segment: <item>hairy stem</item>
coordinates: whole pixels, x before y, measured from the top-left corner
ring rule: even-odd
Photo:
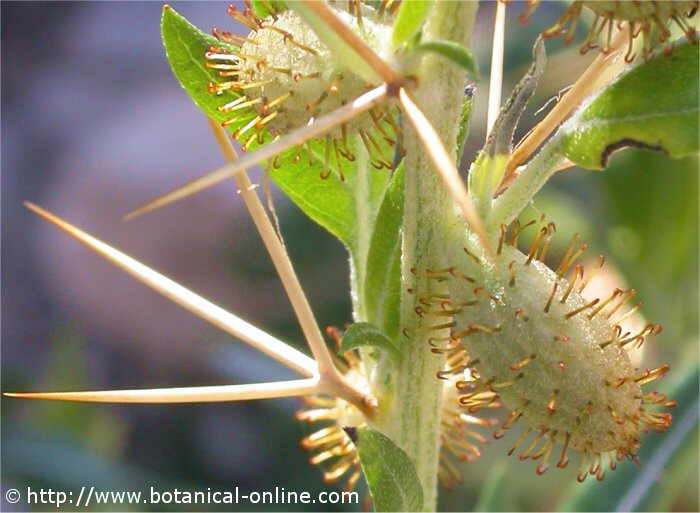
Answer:
[[[402,257],[402,284],[401,319],[405,337],[401,340],[403,357],[397,368],[393,369],[387,397],[380,398],[380,415],[377,425],[412,458],[423,486],[425,510],[436,510],[442,384],[435,376],[445,362],[429,351],[428,338],[444,336],[448,330],[426,329],[442,322],[420,317],[415,313],[419,294],[437,286],[426,279],[425,271],[445,266],[445,228],[456,215],[452,199],[422,145],[420,136],[406,123],[404,145],[406,149]],[[450,156],[455,156],[458,121],[466,77],[464,72],[439,57],[427,56],[416,70],[418,85],[413,94],[414,101],[434,126]],[[468,43],[477,7],[477,2],[437,2],[424,29],[424,40],[439,39]],[[380,370],[379,376],[387,375]]]
[[[559,144],[562,137],[555,135],[525,167],[508,188],[498,197],[493,201],[491,213],[487,223],[488,230],[492,233],[497,233],[500,224],[510,224],[532,200],[534,196],[554,173],[561,169],[557,166],[564,158],[560,151]]]

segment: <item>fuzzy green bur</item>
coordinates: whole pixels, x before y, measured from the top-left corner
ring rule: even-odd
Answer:
[[[631,426],[616,422],[638,414],[640,389],[636,383],[630,381],[619,387],[607,385],[623,377],[635,374],[626,351],[613,342],[601,349],[601,345],[613,337],[612,325],[605,315],[617,302],[590,318],[596,307],[584,308],[589,302],[575,290],[569,290],[569,281],[558,276],[543,263],[505,244],[493,263],[480,265],[465,256],[458,264],[461,273],[473,279],[476,283],[457,278],[449,279],[451,296],[462,301],[470,298],[474,303],[455,316],[457,333],[465,332],[463,342],[467,347],[481,378],[490,382],[510,411],[522,411],[522,420],[528,426],[545,427],[563,443],[568,434],[572,447],[599,452],[614,450],[631,442],[627,439]],[[612,418],[609,408],[614,409],[619,418]],[[581,284],[574,275],[573,281],[577,289]],[[572,316],[567,315],[580,309],[584,310]],[[543,457],[542,468],[549,464]],[[478,326],[472,332],[469,326]]]

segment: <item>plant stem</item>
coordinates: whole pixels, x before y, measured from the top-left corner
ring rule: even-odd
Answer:
[[[432,164],[434,169],[443,181],[452,198],[460,209],[464,218],[467,222],[470,229],[477,234],[486,250],[492,253],[482,222],[464,183],[460,176],[455,162],[454,153],[448,151],[442,142],[441,137],[422,111],[415,103],[408,92],[403,87],[399,91],[399,97],[406,119],[410,122],[419,141]]]
[[[487,221],[487,229],[492,233],[497,232],[500,224],[509,225],[532,200],[534,196],[554,173],[561,169],[557,166],[564,158],[560,150],[559,144],[561,140],[561,136],[556,135],[551,138],[534,158],[529,162],[506,190],[493,201],[490,217]]]
[[[452,199],[422,145],[421,136],[406,122],[404,136],[405,162],[404,216],[403,225],[401,322],[407,337],[402,340],[402,360],[391,374],[392,382],[387,397],[380,398],[380,416],[377,420],[378,427],[405,451],[414,462],[423,487],[425,510],[436,510],[442,383],[435,377],[445,361],[429,351],[428,338],[448,335],[448,330],[427,330],[426,327],[443,322],[419,317],[416,313],[418,290],[422,293],[437,286],[426,279],[426,270],[445,267],[445,228],[456,215]],[[466,75],[462,70],[438,57],[426,56],[416,71],[418,85],[412,95],[415,102],[435,128],[452,159],[456,154],[456,137]],[[474,2],[436,2],[423,32],[424,40],[439,39],[468,43],[478,4]]]

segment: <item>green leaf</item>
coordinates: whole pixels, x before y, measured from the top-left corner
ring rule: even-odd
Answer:
[[[405,452],[384,435],[373,429],[366,427],[357,430],[358,439],[357,445],[361,466],[372,498],[375,511],[421,511],[423,504],[423,495],[422,486],[413,463]]]
[[[275,183],[303,212],[338,238],[351,252],[358,268],[360,283],[364,282],[364,272],[367,242],[374,227],[374,223],[386,189],[391,177],[385,170],[377,170],[370,163],[360,136],[356,134],[348,134],[347,147],[356,157],[354,163],[341,158],[343,178],[339,178],[334,157],[327,163],[326,141],[317,139],[306,142],[309,150],[292,149],[282,154],[273,165],[267,167],[267,171]],[[376,139],[377,143],[385,155],[391,155],[393,150],[384,139]]]
[[[164,5],[162,10],[161,23],[161,35],[166,55],[172,71],[180,84],[197,106],[216,122],[223,122],[229,116],[219,111],[219,106],[239,98],[240,94],[230,91],[225,91],[220,95],[215,95],[208,92],[207,88],[209,84],[218,80],[216,72],[204,65],[204,54],[210,46],[216,46],[228,51],[236,51],[236,47],[222,42],[196,28],[170,6]]]
[[[354,163],[341,159],[343,179],[338,176],[334,158],[328,165],[324,140],[311,140],[307,144],[311,154],[311,163],[307,151],[290,150],[282,154],[273,165],[266,168],[275,183],[303,212],[338,238],[352,253],[358,267],[360,283],[364,282],[364,273],[367,241],[374,228],[375,219],[391,176],[384,170],[377,170],[370,164],[360,136],[348,134],[347,144],[349,149],[356,157]],[[391,155],[392,148],[382,139],[376,141],[384,151],[385,155]]]
[[[374,170],[369,163],[359,136],[348,134],[348,146],[357,157],[355,162],[342,161],[344,180],[340,179],[335,169],[328,169],[324,140],[309,141],[309,152],[292,148],[275,159],[268,169],[273,180],[303,212],[334,235],[347,246],[358,262],[359,271],[363,274],[364,260],[361,240],[369,238],[377,212],[390,177],[386,172]],[[204,54],[212,44],[226,51],[235,52],[236,48],[221,42],[196,28],[169,6],[162,9],[161,30],[165,52],[173,72],[182,87],[199,108],[214,121],[223,122],[230,116],[219,111],[219,107],[239,97],[241,92],[224,91],[219,95],[208,93],[207,85],[220,79],[215,71],[204,65]],[[233,132],[248,121],[245,119],[227,126],[228,132]],[[377,141],[389,157],[393,151],[382,138]],[[270,135],[263,135],[263,145],[270,140]],[[327,179],[320,179],[321,175],[329,175]],[[257,143],[252,146],[252,151],[257,147]]]
[[[648,503],[654,498],[656,489],[663,485],[661,481],[667,468],[671,468],[675,460],[682,457],[695,441],[693,434],[697,431],[699,410],[697,395],[700,384],[698,366],[694,363],[681,377],[675,385],[664,390],[670,398],[676,400],[678,405],[673,411],[673,424],[666,432],[647,435],[643,441],[638,455],[641,465],[637,466],[629,463],[619,465],[617,470],[608,474],[602,484],[590,479],[582,485],[576,485],[570,494],[566,496],[559,507],[559,511],[644,511]]]
[[[334,174],[323,180],[320,175],[329,171],[323,167],[323,151],[321,142],[312,141],[308,144],[312,149],[313,163],[309,166],[306,153],[301,153],[304,165],[300,166],[294,163],[295,156],[293,152],[285,152],[276,160],[279,167],[269,166],[268,172],[275,183],[305,214],[329,231],[351,250],[355,247],[355,207],[353,196],[354,174],[349,173],[343,182]]]
[[[451,41],[435,40],[420,43],[412,49],[416,52],[428,52],[437,54],[448,59],[464,69],[472,80],[478,80],[478,72],[477,65],[469,49],[458,43]],[[406,2],[410,4],[414,2]]]
[[[378,326],[392,340],[396,340],[399,332],[399,325],[401,238],[400,231],[403,215],[403,207],[404,171],[402,162],[396,170],[387,189],[377,216],[368,252],[364,290],[364,301],[367,319]]]
[[[357,348],[367,346],[375,347],[387,352],[393,356],[398,356],[398,352],[396,347],[392,341],[377,327],[369,323],[360,322],[351,325],[343,335],[338,353],[342,354]]]
[[[254,12],[257,17],[261,18],[265,18],[270,15],[279,13],[287,9],[285,2],[281,0],[251,0],[251,5]]]
[[[394,23],[392,35],[392,42],[394,47],[398,47],[410,40],[414,35],[418,33],[433,4],[433,0],[412,0],[401,3]]]
[[[601,179],[597,194],[606,199],[607,207],[599,214],[605,222],[606,229],[596,231],[601,238],[600,243],[608,245],[608,254],[622,271],[628,283],[633,283],[648,312],[656,312],[654,320],[664,326],[664,340],[681,341],[697,334],[697,289],[693,290],[686,284],[698,282],[698,195],[688,193],[699,189],[698,157],[672,159],[663,154],[631,149],[612,159],[607,176]]]
[[[698,78],[699,74],[699,44],[684,43],[675,47],[671,55],[661,54],[650,60],[629,68],[611,84],[603,89],[577,112],[561,129],[564,136],[562,148],[567,158],[578,165],[588,169],[602,169],[606,167],[608,158],[615,150],[630,146],[640,147],[664,152],[673,157],[682,157],[700,151]]]

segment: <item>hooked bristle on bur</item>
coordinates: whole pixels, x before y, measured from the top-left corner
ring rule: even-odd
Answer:
[[[473,379],[464,371],[474,365],[457,340],[451,337],[447,339],[431,339],[431,348],[434,353],[444,355],[446,363],[442,371],[436,375],[443,383],[443,404],[440,414],[440,451],[438,471],[438,478],[442,486],[449,490],[463,480],[457,463],[467,461],[472,462],[482,455],[478,444],[488,443],[487,437],[476,428],[489,428],[495,426],[496,419],[485,418],[463,411],[457,403],[457,384]],[[366,426],[366,420],[356,407],[341,399],[329,396],[313,395],[302,398],[306,406],[296,413],[297,420],[310,423],[321,423],[321,427],[301,440],[301,446],[311,453],[310,463],[323,466],[324,482],[342,482],[344,489],[349,490],[355,486],[361,474],[357,449],[351,436],[354,429]],[[343,354],[342,358],[337,358],[336,363],[345,378],[363,390],[369,386],[359,353],[353,350]],[[327,327],[326,332],[338,350],[343,332],[336,327]],[[446,311],[460,306],[450,304],[449,299],[436,295],[425,299],[429,304],[442,302]],[[498,407],[499,403],[495,402],[490,407]]]
[[[309,462],[314,465],[321,465],[323,469],[323,480],[327,483],[341,482],[344,490],[348,491],[354,488],[361,474],[358,451],[348,432],[348,428],[356,428],[366,425],[366,419],[356,407],[344,400],[333,396],[317,395],[301,398],[306,406],[295,414],[297,420],[313,424],[322,423],[321,427],[300,441],[300,445],[311,454]],[[335,357],[335,363],[346,379],[363,389],[369,387],[358,356],[354,351],[349,351],[341,357]],[[340,346],[342,332],[338,328],[328,326],[325,333],[333,340],[336,351]]]
[[[318,396],[312,396],[304,399],[308,409],[300,410],[296,415],[297,420],[311,423],[331,421],[331,424],[316,431],[301,440],[300,445],[311,453],[309,461],[312,465],[324,465],[323,476],[324,482],[329,483],[342,481],[344,490],[352,490],[361,474],[358,455],[355,445],[339,422],[344,413],[344,405],[339,404],[339,399],[326,398]]]
[[[611,51],[614,28],[628,33],[628,45],[625,57],[626,62],[632,62],[636,56],[634,52],[634,41],[641,34],[643,39],[642,50],[644,59],[648,59],[657,47],[663,46],[666,53],[671,52],[669,23],[673,23],[683,31],[689,41],[697,41],[696,29],[687,21],[696,14],[700,4],[697,0],[635,1],[608,1],[600,0],[588,1],[576,0],[567,9],[557,22],[542,33],[543,38],[562,36],[567,44],[573,41],[584,6],[595,13],[595,18],[589,29],[585,40],[580,48],[582,55],[598,47],[604,55]],[[521,23],[526,23],[537,8],[541,0],[528,0],[528,7],[521,17]]]
[[[471,369],[474,364],[460,344],[458,339],[450,337],[442,340],[435,338],[430,339],[431,351],[436,354],[443,354],[446,358],[445,367],[437,373],[437,378],[444,381],[443,388],[443,399],[440,423],[440,438],[441,450],[439,459],[438,478],[443,487],[450,490],[457,484],[462,482],[462,475],[458,465],[462,462],[473,462],[482,455],[479,446],[488,443],[487,438],[477,428],[489,428],[497,423],[496,419],[480,417],[462,410],[457,403],[458,383],[476,380],[471,375]],[[448,300],[441,299],[441,310],[453,312],[459,309],[464,305],[451,305]],[[493,403],[491,407],[499,407],[498,403]]]
[[[585,297],[581,294],[593,274],[600,271],[605,261],[601,256],[590,271],[576,261],[588,247],[577,234],[572,237],[558,265],[552,270],[542,262],[555,228],[553,223],[545,223],[544,216],[537,222],[501,228],[496,259],[490,264],[482,264],[469,253],[452,267],[438,271],[425,271],[429,277],[447,282],[449,293],[438,297],[416,291],[422,306],[421,315],[439,318],[442,311],[453,316],[431,327],[436,330],[449,327],[452,332],[445,346],[456,353],[461,348],[460,359],[449,360],[445,373],[460,376],[455,382],[458,407],[469,416],[500,403],[510,410],[508,418],[493,436],[501,439],[517,422],[524,427],[508,454],[518,453],[518,458],[538,460],[537,475],[546,472],[558,444],[562,446],[557,462],[558,467],[565,467],[570,451],[582,453],[578,476],[580,481],[591,475],[601,480],[607,469],[613,470],[617,461],[625,457],[634,460],[643,432],[664,430],[671,425],[671,415],[654,410],[659,407],[672,407],[676,405],[662,394],[642,391],[641,387],[665,375],[669,369],[668,365],[652,369],[635,369],[627,352],[640,347],[648,337],[660,333],[661,325],[646,323],[640,329],[627,329],[624,321],[638,310],[639,304],[629,305],[636,294],[633,289],[617,288],[599,298]],[[538,230],[525,255],[515,246],[522,231],[531,226]],[[431,342],[431,351],[437,351],[435,342]]]
[[[344,66],[316,36],[293,10],[275,11],[266,18],[259,18],[250,6],[242,10],[230,5],[227,14],[251,32],[244,37],[213,29],[213,35],[223,43],[221,47],[211,47],[204,57],[205,65],[215,71],[220,79],[209,84],[208,91],[216,96],[227,92],[235,98],[219,106],[218,110],[228,117],[222,123],[240,143],[243,150],[248,150],[285,134],[296,128],[302,127],[352,101],[376,85],[367,83]],[[325,179],[334,174],[341,180],[345,179],[344,167],[356,160],[358,151],[366,152],[370,164],[377,169],[393,169],[394,153],[399,130],[398,111],[394,105],[377,106],[332,130],[325,136],[308,141],[292,150],[292,162],[304,164],[321,163],[324,169],[319,175]],[[391,15],[397,3],[384,0],[377,10],[358,0],[331,6],[337,15],[371,47],[380,50],[387,47],[391,32]],[[274,167],[279,166],[279,158],[270,163]]]

